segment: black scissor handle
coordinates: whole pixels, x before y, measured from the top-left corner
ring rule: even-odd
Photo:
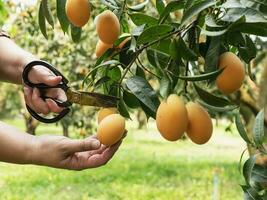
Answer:
[[[68,108],[64,109],[64,110],[54,117],[52,118],[48,118],[42,117],[42,116],[38,114],[33,110],[26,104],[26,107],[28,111],[31,115],[32,117],[41,122],[46,123],[53,123],[57,122],[63,118],[70,112],[70,108]]]
[[[40,60],[36,60],[31,62],[26,65],[23,71],[22,76],[24,83],[30,87],[34,88],[35,87],[39,89],[44,89],[59,88],[64,89],[62,90],[67,91],[68,87],[67,85],[69,81],[55,68],[50,64],[44,61]],[[56,86],[50,86],[43,83],[35,84],[31,82],[30,82],[29,78],[29,74],[33,67],[39,65],[40,65],[45,67],[52,71],[56,76],[61,76],[62,78],[62,83]]]
[[[39,60],[38,60],[30,62],[26,65],[22,74],[22,77],[25,84],[30,87],[32,88],[37,87],[41,92],[46,89],[57,88],[61,88],[65,93],[68,89],[68,81],[60,72],[47,62]],[[52,71],[56,76],[61,76],[63,81],[59,84],[55,86],[50,86],[43,83],[35,84],[29,81],[29,74],[32,68],[38,65],[40,65],[45,67]],[[45,123],[53,123],[58,121],[64,117],[68,114],[70,110],[69,106],[72,104],[67,101],[63,102],[56,99],[50,98],[51,97],[42,96],[42,99],[46,99],[49,98],[53,100],[57,103],[57,105],[61,107],[65,107],[65,109],[53,118],[45,118],[40,115],[33,110],[27,105],[26,106],[27,109],[32,116],[33,117],[39,121]]]

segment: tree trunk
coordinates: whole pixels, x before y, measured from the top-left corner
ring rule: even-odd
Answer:
[[[36,134],[36,130],[39,124],[33,117],[29,116],[24,116],[26,128],[26,132],[32,135],[35,135]]]
[[[136,115],[138,123],[138,129],[143,129],[141,128],[145,127],[147,122],[146,121],[146,117],[143,112],[139,109],[137,112],[137,115]]]
[[[28,133],[34,135],[36,134],[36,130],[39,124],[39,122],[32,117],[27,111],[24,100],[24,96],[22,92],[20,90],[19,94],[21,102],[23,109],[22,108],[21,113],[25,121],[26,131]]]
[[[66,137],[69,137],[69,126],[62,126],[63,131],[63,135]]]
[[[259,87],[254,84],[254,83],[250,82],[249,84],[251,88],[252,91],[241,91],[240,99],[243,104],[241,108],[241,113],[244,119],[247,132],[249,138],[253,138],[253,127],[257,113],[264,107],[266,111],[267,99],[267,64],[266,64],[262,67],[264,67]],[[267,156],[262,155],[257,157],[257,164],[262,165],[267,165]],[[251,146],[252,145],[247,145],[249,153],[250,156],[259,153],[259,151]],[[265,111],[265,126],[267,123],[267,115]],[[264,146],[266,148],[267,148],[265,144]],[[266,61],[264,62],[262,63],[266,63]]]

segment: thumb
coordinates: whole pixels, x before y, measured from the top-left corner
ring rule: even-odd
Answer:
[[[86,151],[95,150],[99,149],[101,145],[99,141],[97,139],[87,138],[88,139],[78,140],[70,140],[68,147],[69,153],[73,153]]]

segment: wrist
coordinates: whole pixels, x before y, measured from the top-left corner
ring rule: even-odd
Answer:
[[[23,83],[22,78],[22,74],[24,69],[27,64],[37,59],[35,58],[37,57],[35,57],[31,54],[27,52],[24,51],[19,57],[18,60],[17,67],[18,65],[19,75],[20,77],[17,79],[21,82],[19,83]]]
[[[40,164],[41,162],[40,158],[42,157],[40,150],[41,149],[40,147],[42,142],[40,137],[38,136],[31,136],[30,141],[29,139],[29,144],[26,151],[26,163],[29,164]]]

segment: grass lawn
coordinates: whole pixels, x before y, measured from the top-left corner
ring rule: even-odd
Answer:
[[[147,129],[141,131],[137,130],[132,126],[129,130],[128,135],[120,149],[112,161],[102,168],[87,170],[79,172],[54,169],[36,166],[23,166],[0,163],[0,200],[43,200],[47,199],[52,200],[81,200],[85,199],[96,200],[151,200],[208,200],[213,199],[214,191],[218,193],[219,200],[235,200],[242,199],[242,192],[239,185],[243,182],[242,176],[238,171],[238,163],[240,155],[245,146],[241,139],[236,134],[222,134],[223,131],[219,128],[215,129],[213,137],[209,143],[201,146],[195,145],[188,141],[181,141],[173,143],[165,141],[160,137],[155,128],[154,123],[151,123]],[[46,125],[39,128],[38,134],[55,131],[56,133],[60,133],[60,129],[54,126],[48,126]],[[16,121],[8,122],[22,128],[22,122]]]

